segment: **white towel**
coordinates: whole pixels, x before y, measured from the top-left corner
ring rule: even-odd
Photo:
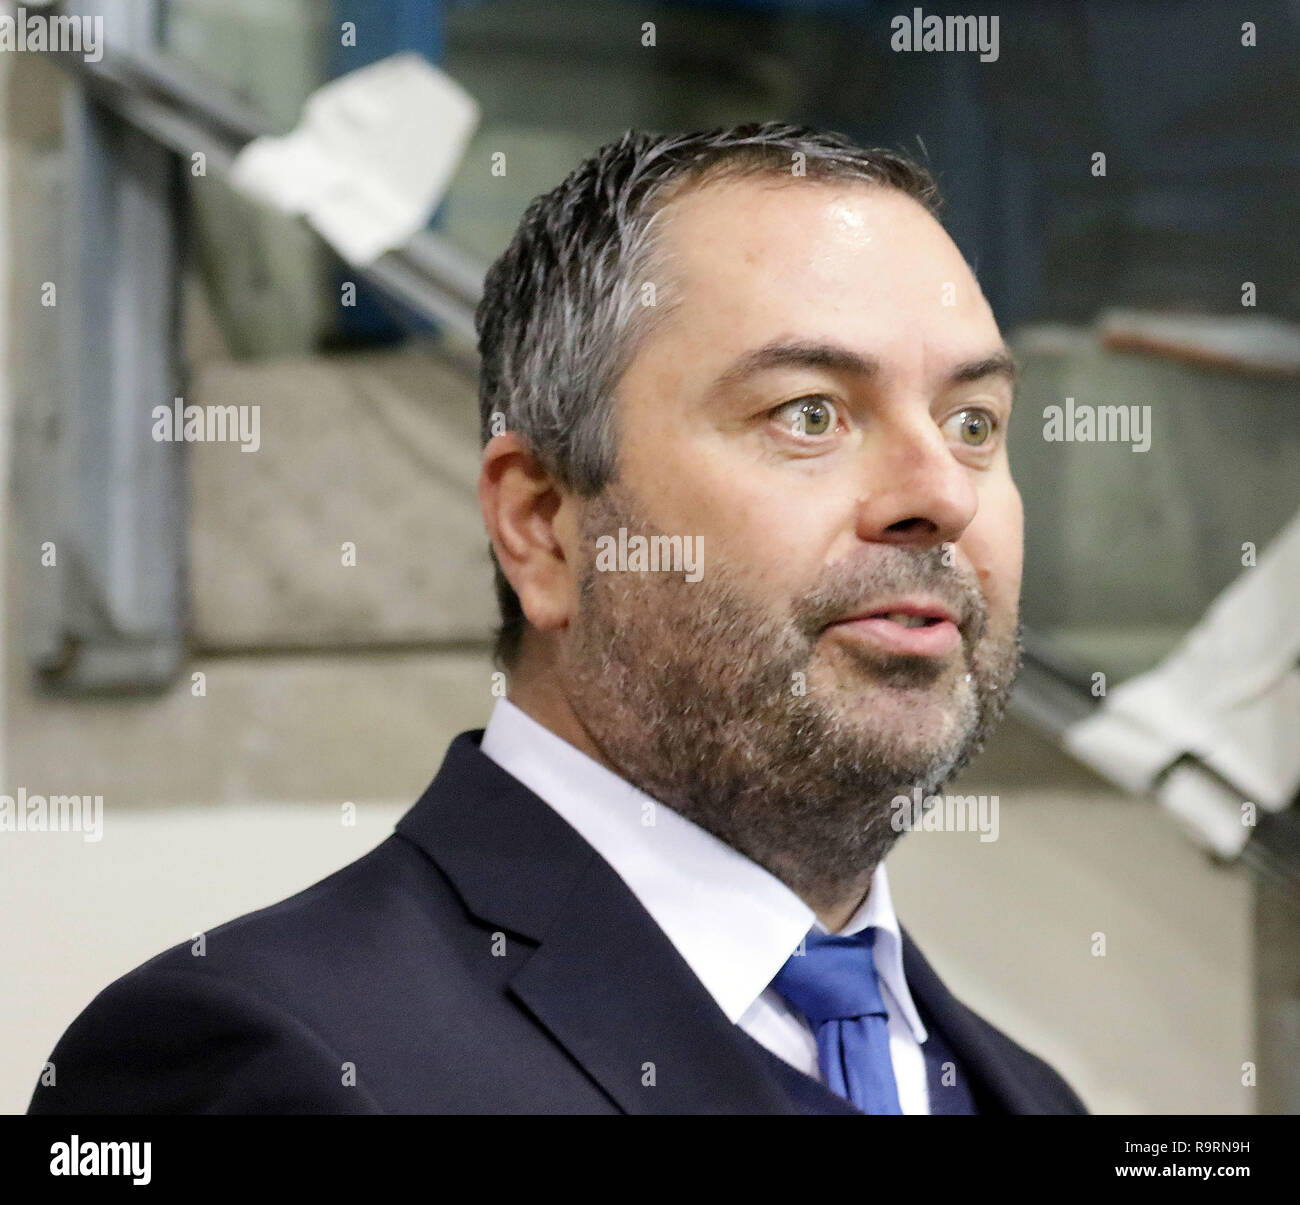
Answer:
[[[383,59],[322,86],[308,98],[300,124],[285,138],[261,137],[252,141],[235,157],[228,180],[239,192],[301,215],[350,263],[362,267],[405,241],[427,223],[451,181],[481,114],[478,104],[457,82],[413,52]]]
[[[1156,668],[1116,688],[1095,713],[1066,732],[1066,748],[1107,777],[1134,792],[1156,791],[1157,795],[1204,844],[1225,856],[1236,856],[1251,836],[1248,804],[1273,813],[1289,806],[1300,787],[1300,517],[1298,513],[1252,567],[1246,567],[1175,650]],[[1160,779],[1186,753],[1194,756],[1224,781],[1218,782],[1185,764]]]

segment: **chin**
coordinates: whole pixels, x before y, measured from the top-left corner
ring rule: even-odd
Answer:
[[[850,678],[837,673],[835,687],[848,709],[882,718],[887,715],[897,715],[907,722],[932,727],[953,724],[973,714],[975,706],[975,690],[972,682],[966,680],[969,671],[964,662],[954,661],[943,667],[906,661],[899,662],[895,666],[854,670]]]
[[[896,751],[900,762],[922,764],[962,747],[975,722],[977,706],[973,687],[964,681],[964,676],[955,684],[934,684],[928,687],[874,687],[866,691],[852,707],[850,720],[869,744],[878,749]]]

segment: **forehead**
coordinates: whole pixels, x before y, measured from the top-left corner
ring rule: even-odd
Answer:
[[[932,353],[954,343],[953,353],[998,339],[997,324],[963,256],[937,220],[918,202],[895,189],[869,183],[757,177],[709,183],[674,198],[661,216],[663,243],[680,306],[674,326],[711,331],[729,344],[760,342],[776,328],[817,331],[875,345],[865,349],[887,356],[891,342],[914,349],[919,336]]]

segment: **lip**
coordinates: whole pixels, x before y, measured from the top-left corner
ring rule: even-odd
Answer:
[[[961,645],[962,635],[956,617],[951,610],[936,600],[915,598],[885,602],[854,616],[832,623],[827,630],[836,630],[853,639],[863,641],[887,652],[917,656],[940,657],[949,655]],[[887,612],[926,618],[935,621],[926,626],[910,628],[883,617]]]

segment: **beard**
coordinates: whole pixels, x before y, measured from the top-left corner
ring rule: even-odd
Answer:
[[[815,587],[779,614],[753,598],[737,568],[711,556],[699,582],[671,572],[597,572],[594,541],[603,534],[660,535],[614,485],[583,509],[579,607],[559,650],[559,669],[570,705],[604,761],[625,779],[771,872],[818,912],[865,893],[872,873],[897,838],[892,801],[917,789],[929,794],[974,758],[1001,717],[1020,664],[1021,644],[1017,614],[992,617],[974,577],[944,563],[943,549],[871,544],[859,557],[829,565]],[[937,597],[960,619],[961,653],[943,658],[890,653],[827,633],[827,626],[875,601],[917,592]]]

